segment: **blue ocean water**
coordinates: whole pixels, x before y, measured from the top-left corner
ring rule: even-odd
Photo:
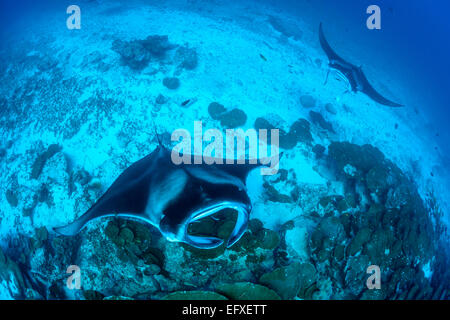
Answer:
[[[450,289],[448,226],[450,218],[450,146],[448,77],[450,69],[450,24],[445,17],[450,5],[443,2],[407,1],[203,1],[199,0],[135,1],[94,0],[90,1],[0,1],[0,299],[238,299],[449,299]],[[224,134],[227,129],[279,129],[280,162],[274,175],[263,176],[258,169],[243,173],[239,168],[172,166],[165,152],[173,146],[173,132],[181,129],[193,133],[199,120],[205,129],[216,129]],[[360,92],[350,93],[344,79],[330,69],[318,39],[320,22],[330,46],[347,61],[362,68],[372,86],[388,99],[405,105],[398,109],[379,104]],[[368,30],[366,7],[375,4],[381,8],[381,30]],[[76,3],[81,9],[81,29],[68,30],[66,9]],[[366,283],[369,266],[380,267],[382,289],[370,289]],[[67,286],[67,267],[83,271],[82,286]]]

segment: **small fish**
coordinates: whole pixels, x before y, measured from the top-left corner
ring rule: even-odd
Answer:
[[[271,45],[270,47],[270,43],[269,45],[266,41],[262,42],[270,49],[273,50],[274,49]]]
[[[267,59],[264,55],[260,54],[260,57],[265,61],[267,61]]]
[[[186,100],[181,103],[180,105],[183,107],[188,107],[195,103],[197,100],[197,98],[192,98],[187,100]]]

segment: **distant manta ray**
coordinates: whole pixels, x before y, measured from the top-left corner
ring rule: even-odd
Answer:
[[[356,66],[346,61],[336,54],[325,38],[322,27],[322,23],[320,23],[319,30],[319,38],[321,46],[329,60],[329,66],[335,69],[343,76],[347,79],[353,92],[362,92],[376,102],[387,106],[396,107],[402,107],[403,105],[394,102],[387,99],[377,92],[368,81],[360,66]]]

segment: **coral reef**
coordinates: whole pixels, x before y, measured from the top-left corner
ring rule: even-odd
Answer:
[[[299,119],[294,122],[291,126],[288,132],[282,129],[277,128],[264,118],[256,118],[254,125],[255,130],[264,129],[268,130],[268,141],[271,141],[270,134],[270,129],[279,129],[279,147],[286,149],[292,149],[299,143],[311,144],[313,139],[311,133],[310,124],[307,120],[303,119]]]
[[[300,98],[300,102],[303,107],[308,108],[314,108],[316,104],[316,100],[313,96],[309,95],[302,95]]]
[[[171,90],[175,90],[179,88],[180,84],[180,80],[178,78],[174,77],[167,77],[163,79],[163,85],[169,89]]]
[[[277,293],[270,289],[261,285],[251,283],[247,282],[238,282],[231,284],[222,284],[216,288],[217,291],[230,299],[235,300],[281,300]]]
[[[309,114],[311,120],[313,124],[315,124],[326,130],[331,131],[329,132],[335,133],[331,123],[325,120],[321,114],[317,112],[313,111],[310,111]]]
[[[247,116],[244,111],[236,108],[228,110],[222,105],[216,102],[212,102],[208,107],[208,113],[210,114],[211,118],[220,121],[221,126],[225,128],[236,128],[245,125],[247,120]]]
[[[318,201],[316,213],[311,212],[312,226],[302,230],[297,224],[291,226],[285,225],[276,230],[266,229],[258,219],[250,220],[248,230],[237,244],[228,250],[223,246],[214,250],[203,250],[168,242],[144,224],[130,220],[112,219],[76,238],[51,237],[45,228],[38,228],[28,242],[27,250],[22,253],[22,265],[47,279],[46,291],[39,291],[34,284],[26,283],[21,267],[3,254],[1,260],[2,278],[11,273],[7,287],[11,295],[18,296],[34,295],[57,298],[66,296],[58,278],[65,265],[78,262],[86,274],[81,299],[102,299],[106,297],[142,299],[146,298],[169,299],[342,299],[436,299],[448,297],[449,271],[436,272],[447,263],[434,257],[440,242],[432,241],[443,231],[436,228],[431,221],[430,210],[419,196],[413,183],[377,149],[368,145],[360,146],[345,142],[332,142],[328,148],[328,161],[345,184],[345,196],[337,195],[324,196]],[[226,239],[233,229],[236,217],[231,211],[190,226],[189,233],[196,235],[215,235]],[[280,194],[272,185],[292,178],[285,170],[265,182],[268,201],[293,203],[291,196]],[[368,276],[365,270],[371,265],[380,265],[383,285],[381,290],[368,290],[364,284]],[[90,178],[88,174],[79,171],[76,179],[87,185]],[[300,240],[305,248],[287,248]],[[345,169],[349,164],[355,168],[355,174],[348,174]],[[432,276],[424,271],[431,265]],[[360,191],[356,190],[356,184],[363,184]],[[44,256],[52,256],[50,265]],[[68,257],[66,250],[71,250],[72,255]],[[82,256],[78,252],[92,252]],[[428,204],[434,206],[431,199]]]

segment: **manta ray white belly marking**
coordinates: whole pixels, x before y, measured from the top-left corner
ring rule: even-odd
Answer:
[[[178,197],[183,190],[186,185],[188,178],[188,176],[183,170],[179,169],[175,170],[166,176],[161,177],[162,181],[158,181],[159,186],[154,186],[155,192],[149,193],[149,198],[145,212],[149,216],[152,221],[158,222],[162,215],[162,213],[167,206]]]

